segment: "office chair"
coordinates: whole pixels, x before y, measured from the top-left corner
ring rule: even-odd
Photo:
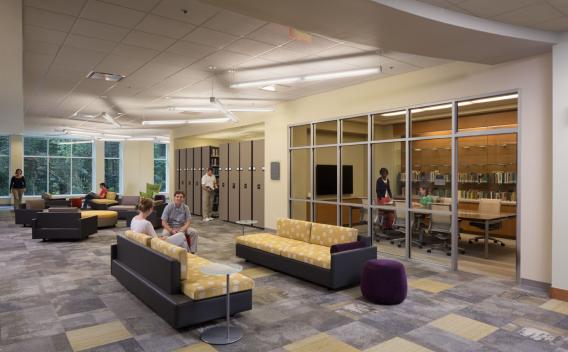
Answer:
[[[380,242],[380,239],[388,240],[393,245],[400,241],[404,241],[405,237],[404,231],[405,227],[405,219],[404,210],[400,210],[400,208],[404,209],[404,202],[395,202],[395,220],[391,227],[393,228],[386,229],[386,222],[388,218],[388,213],[392,213],[394,210],[377,210],[373,217],[373,230],[377,235],[377,241]]]
[[[500,214],[501,202],[499,199],[489,199],[483,198],[479,200],[479,206],[478,211],[482,214]],[[470,225],[471,225],[485,231],[485,223],[482,221],[470,221]],[[502,221],[497,223],[489,223],[489,231],[499,230],[502,226]],[[505,246],[504,242],[494,237],[488,237],[488,240],[492,241],[496,244],[500,244],[501,246]],[[484,240],[485,236],[477,236],[469,240],[469,243],[477,242],[481,239]]]
[[[450,244],[451,240],[451,214],[445,215],[436,212],[448,212],[452,209],[449,204],[434,204],[431,206],[433,211],[431,215],[430,222],[426,231],[433,237],[441,241],[440,243],[433,244],[427,249],[427,253],[432,253],[433,250],[438,250],[445,251],[446,255],[451,256],[451,248]],[[465,250],[458,247],[458,251],[462,254],[465,254]]]
[[[400,237],[392,240],[391,239],[391,244],[396,244],[400,249],[406,241],[406,237],[405,233],[406,227],[406,212],[405,208],[406,206],[404,201],[395,201],[395,221],[393,225],[394,231],[397,231]],[[411,239],[416,229],[416,222],[413,218],[410,221],[410,232]],[[418,240],[412,239],[411,244],[421,249],[422,249],[424,244]],[[419,231],[422,229],[418,229]]]

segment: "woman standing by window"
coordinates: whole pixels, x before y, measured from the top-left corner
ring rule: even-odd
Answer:
[[[22,174],[22,170],[18,168],[15,172],[15,174],[11,179],[10,186],[10,190],[12,193],[14,200],[14,209],[18,209],[22,201],[22,196],[25,191],[26,187],[26,183],[25,178]]]

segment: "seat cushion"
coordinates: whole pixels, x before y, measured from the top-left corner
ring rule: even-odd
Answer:
[[[187,252],[184,248],[171,244],[168,242],[159,238],[152,238],[150,242],[150,247],[158,252],[171,258],[179,262],[180,264],[180,280],[185,280],[187,275]]]
[[[237,243],[278,255],[281,255],[282,250],[299,245],[304,244],[304,242],[272,234],[264,233],[257,234],[252,234],[248,235],[240,236],[236,239]]]
[[[114,205],[119,203],[115,200],[107,199],[92,199],[91,202],[96,204],[105,205]]]
[[[284,237],[309,243],[310,237],[310,232],[312,223],[304,221],[284,218],[279,218],[276,225],[277,231],[277,235]]]
[[[311,233],[309,243],[321,245],[329,247],[336,244],[346,243],[353,242],[357,241],[358,230],[356,229],[323,224],[314,223],[312,224]]]
[[[320,245],[304,243],[296,246],[287,248],[282,251],[281,255],[288,258],[293,259],[327,269],[330,269],[331,265],[331,256],[329,247]]]
[[[185,295],[194,300],[198,300],[225,295],[226,293],[226,275],[207,275],[201,272],[200,267],[212,263],[208,260],[192,254],[187,254],[187,279],[182,282],[182,291]],[[254,281],[248,277],[238,273],[230,275],[230,291],[231,293],[249,290],[254,287]]]
[[[86,210],[81,212],[81,218],[84,218],[94,216],[98,216],[97,223],[97,227],[101,228],[102,227],[107,227],[116,225],[118,217],[118,213],[116,211],[104,210]],[[72,209],[77,209],[76,207]]]
[[[142,233],[138,233],[129,230],[125,232],[125,237],[126,237],[145,246],[150,247],[150,242],[152,238],[151,236]]]

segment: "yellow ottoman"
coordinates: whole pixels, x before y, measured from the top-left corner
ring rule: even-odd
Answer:
[[[102,210],[87,210],[85,211],[81,211],[81,218],[96,216],[98,217],[97,222],[97,226],[98,228],[115,226],[117,222],[118,214],[116,211]]]

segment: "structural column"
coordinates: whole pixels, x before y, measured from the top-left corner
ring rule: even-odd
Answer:
[[[553,68],[552,72],[553,92],[552,111],[553,115],[552,128],[553,133],[552,160],[553,165],[552,220],[552,268],[551,297],[568,301],[568,211],[568,159],[566,155],[568,148],[568,36],[565,36],[564,40],[553,47]]]

